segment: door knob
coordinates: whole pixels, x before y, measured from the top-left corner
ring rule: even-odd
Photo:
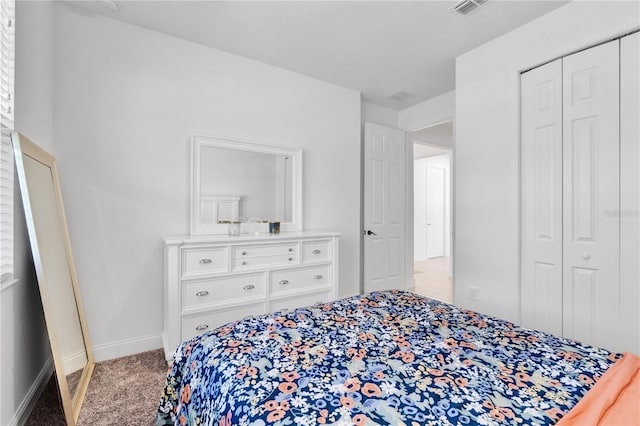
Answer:
[[[370,230],[366,230],[364,233],[366,234],[364,235],[377,235],[376,233]]]

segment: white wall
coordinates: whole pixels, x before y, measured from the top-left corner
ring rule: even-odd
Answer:
[[[77,13],[64,4],[55,5],[54,120],[55,148],[83,300],[97,360],[161,346],[163,269],[163,236],[188,233],[189,201],[189,137],[194,134],[243,139],[303,148],[304,152],[304,229],[342,232],[340,247],[340,296],[358,294],[360,277],[360,93],[278,68],[114,20]]]
[[[35,276],[22,204],[16,180],[14,222],[14,276],[16,280],[9,286],[1,288],[1,345],[0,384],[1,388],[0,409],[0,425],[23,423],[30,411],[30,404],[42,381],[48,379],[52,368],[49,362],[50,349],[45,327],[37,281]],[[19,1],[16,6],[16,62],[15,85],[15,128],[50,152],[53,144],[52,129],[52,57],[53,35],[53,4],[49,2],[29,2]]]
[[[456,209],[455,282],[454,299],[457,304],[501,317],[516,322],[520,322],[519,264],[519,72],[565,54],[639,27],[639,2],[572,2],[456,59],[456,149],[455,153]],[[478,301],[474,303],[468,299],[470,287],[478,287]]]
[[[426,158],[420,158],[413,161],[413,205],[414,213],[413,218],[414,222],[413,231],[414,242],[413,257],[413,261],[418,261],[427,259],[426,229],[427,219],[427,212],[426,208],[427,202],[426,179],[427,179],[426,166]]]
[[[423,127],[453,119],[455,112],[455,101],[456,103],[455,91],[451,91],[443,94],[402,110],[398,112],[398,116],[397,120],[399,128],[407,131],[411,131],[423,128]]]
[[[365,102],[362,102],[362,121],[373,123],[393,128],[398,128],[398,112],[381,106]]]

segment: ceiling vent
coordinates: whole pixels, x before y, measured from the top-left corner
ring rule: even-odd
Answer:
[[[118,5],[115,1],[111,0],[101,0],[97,2],[99,6],[100,7],[105,10],[111,13],[118,13],[120,9]]]
[[[466,15],[473,11],[479,6],[487,2],[487,0],[464,0],[454,5],[454,10],[458,13],[462,15]]]
[[[399,102],[400,102],[412,97],[413,96],[412,94],[405,91],[401,91],[388,96],[388,100],[389,99]]]

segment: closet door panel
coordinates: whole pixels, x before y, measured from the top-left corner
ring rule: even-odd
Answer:
[[[597,299],[598,295],[598,270],[592,269],[575,267],[570,270],[571,277],[567,287],[565,305],[565,310],[567,305],[571,307],[570,311],[572,314],[570,322],[566,324],[565,331],[566,336],[579,341],[587,343],[594,342],[595,336],[593,331],[597,329],[598,313],[598,303]]]
[[[611,349],[617,348],[616,333],[610,332],[618,328],[620,222],[618,212],[620,204],[619,81],[619,41],[613,41],[563,58],[563,292],[563,334],[568,337]]]
[[[621,227],[620,280],[620,331],[625,340],[623,350],[640,354],[640,311],[638,307],[640,300],[640,189],[640,99],[640,32],[621,38],[620,62],[621,94],[621,117],[620,121],[621,137],[621,184],[620,191],[621,195],[620,214]]]
[[[521,76],[522,133],[521,137],[522,175],[522,239],[522,322],[524,326],[541,330],[557,335],[562,334],[562,110],[562,66],[560,59],[525,73]]]

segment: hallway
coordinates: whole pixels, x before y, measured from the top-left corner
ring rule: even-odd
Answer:
[[[449,257],[439,257],[421,261],[414,262],[414,277],[415,287],[414,291],[419,294],[451,304],[453,301],[453,292],[451,279],[449,276]]]

